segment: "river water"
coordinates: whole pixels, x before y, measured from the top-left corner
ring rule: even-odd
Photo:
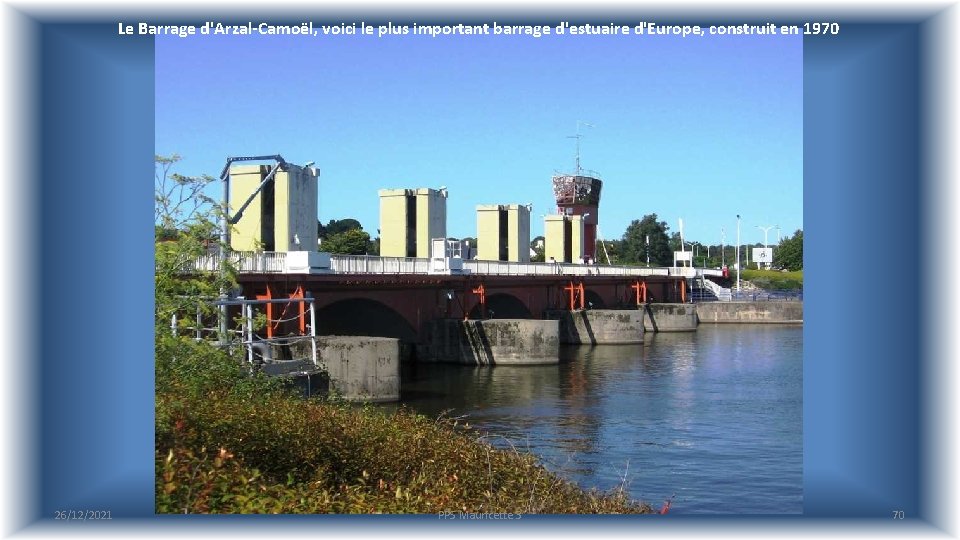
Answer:
[[[633,498],[643,500],[658,508],[664,500],[673,497],[671,514],[789,514],[802,512],[802,327],[773,325],[701,325],[695,333],[646,333],[644,345],[632,345],[562,348],[560,365],[476,367],[420,364],[404,375],[402,403],[423,414],[457,416],[491,434],[499,446],[512,445],[539,455],[547,467],[586,488],[611,489],[624,485]]]

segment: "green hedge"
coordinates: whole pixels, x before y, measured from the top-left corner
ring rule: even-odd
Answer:
[[[759,288],[770,290],[793,290],[802,289],[803,283],[803,271],[784,272],[768,270],[758,270],[744,269],[741,274],[741,279],[747,280]],[[731,274],[735,277],[735,271]]]

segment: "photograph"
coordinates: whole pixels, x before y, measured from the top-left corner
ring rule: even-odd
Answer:
[[[533,514],[556,513],[798,514],[802,511],[803,265],[803,28],[795,25],[516,24],[366,24],[303,24],[281,29],[260,23],[154,27],[156,56],[158,512],[459,513]],[[293,419],[305,407],[321,416],[338,409],[329,400],[384,404],[312,427],[294,447],[282,432],[251,435],[250,412],[225,425],[230,383],[211,380],[222,396],[204,386],[195,403],[166,388],[185,389],[173,359],[195,352],[196,342],[233,353],[233,362],[296,385],[301,395],[289,398]],[[213,460],[218,447],[238,465],[232,476],[256,475],[276,496],[259,504],[239,495],[252,487],[227,484],[208,492],[188,479],[202,447]],[[409,420],[445,426],[432,436],[469,446],[468,458],[446,445],[410,441],[400,426]],[[531,467],[493,469],[484,452],[531,462]],[[265,390],[260,407],[276,409],[274,394]],[[189,353],[165,341],[177,336]],[[184,272],[185,256],[197,261]]]
[[[41,0],[0,7],[2,158],[10,169],[0,207],[7,241],[6,373],[1,390],[2,536],[67,537],[352,537],[357,535],[616,537],[957,537],[957,291],[949,275],[957,260],[957,21],[957,5],[839,4],[489,4],[204,4],[64,6]]]

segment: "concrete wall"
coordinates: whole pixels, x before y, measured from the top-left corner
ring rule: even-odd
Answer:
[[[560,323],[559,332],[560,344],[629,344],[642,343],[644,331],[644,313],[639,310],[614,310],[593,309],[576,311],[560,310],[547,312],[547,318],[558,319]]]
[[[400,397],[400,361],[399,340],[391,338],[356,336],[328,336],[317,338],[317,350],[320,363],[328,371],[331,390],[335,391],[348,400],[379,402],[398,401]]]
[[[508,228],[509,242],[508,249],[509,261],[524,262],[530,262],[530,212],[528,207],[515,204],[507,206],[508,216]]]
[[[559,362],[559,322],[553,320],[497,319],[463,321],[456,319],[438,319],[428,323],[425,338],[418,357],[424,361],[441,362],[470,365],[499,365],[554,364]]]
[[[700,323],[803,323],[803,303],[794,301],[765,301],[763,302],[707,302],[696,305]]]
[[[276,251],[317,251],[317,243],[318,177],[317,170],[313,168],[304,168],[288,163],[286,172],[278,171],[275,182],[275,206],[276,210],[275,235]],[[295,241],[299,239],[299,246]]]
[[[644,320],[644,327],[646,331],[663,332],[695,331],[698,323],[697,308],[695,304],[673,304],[663,303],[657,304],[651,303],[643,306]]]

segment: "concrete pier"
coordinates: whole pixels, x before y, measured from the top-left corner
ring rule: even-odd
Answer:
[[[565,310],[547,311],[547,318],[559,320],[559,338],[561,344],[580,345],[628,344],[643,343],[644,325],[644,313],[639,310],[617,310],[591,309],[571,311]]]
[[[497,319],[464,321],[456,319],[438,319],[428,323],[427,334],[418,357],[423,361],[451,363],[469,365],[500,365],[555,364],[559,362],[559,321],[553,320]]]
[[[651,304],[643,306],[644,320],[644,327],[645,331],[662,332],[676,332],[695,331],[698,323],[697,308],[694,304]]]
[[[317,338],[317,351],[320,363],[328,371],[331,390],[336,392],[346,400],[357,401],[382,402],[398,401],[400,397],[400,359],[399,340],[392,338],[357,336],[326,336]]]
[[[765,301],[761,302],[713,302],[698,304],[697,309],[698,316],[701,323],[763,323],[786,324],[801,324],[803,320],[803,303],[796,301]]]

